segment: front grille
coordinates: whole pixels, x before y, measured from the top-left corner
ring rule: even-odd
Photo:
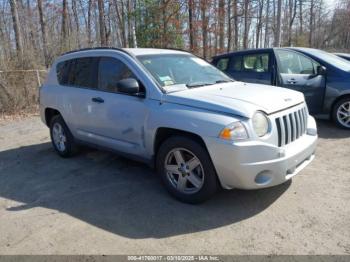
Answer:
[[[307,124],[307,117],[308,115],[306,107],[304,107],[300,109],[282,116],[275,119],[278,133],[278,146],[280,147],[288,144],[294,141],[304,134],[306,132]]]

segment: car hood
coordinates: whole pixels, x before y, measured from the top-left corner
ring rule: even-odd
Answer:
[[[164,102],[175,103],[198,108],[251,118],[256,111],[259,110],[269,114],[285,109],[298,104],[304,102],[304,97],[302,93],[284,88],[265,85],[240,82],[231,82],[229,83],[225,83],[189,89],[165,94],[162,100]]]

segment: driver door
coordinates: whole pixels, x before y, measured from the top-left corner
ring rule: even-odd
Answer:
[[[317,74],[317,68],[321,65],[315,61],[304,55],[294,51],[284,50],[276,50],[275,52],[277,61],[279,77],[279,86],[299,91],[303,93],[310,112],[314,114],[322,111],[323,102],[326,82],[325,75]]]

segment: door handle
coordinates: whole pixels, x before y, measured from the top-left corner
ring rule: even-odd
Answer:
[[[93,100],[92,101],[96,103],[104,103],[104,100],[100,97],[95,97],[91,99]]]
[[[290,84],[295,84],[298,82],[294,79],[290,79],[286,81]]]

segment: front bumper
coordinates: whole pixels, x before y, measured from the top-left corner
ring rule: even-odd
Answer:
[[[317,142],[317,135],[304,134],[297,140],[283,147],[279,147],[262,142],[253,141],[249,141],[234,143],[229,143],[218,138],[207,138],[205,141],[222,186],[226,189],[236,188],[245,189],[255,189],[273,186],[283,183],[290,179],[297,174],[311,162],[314,158]]]

